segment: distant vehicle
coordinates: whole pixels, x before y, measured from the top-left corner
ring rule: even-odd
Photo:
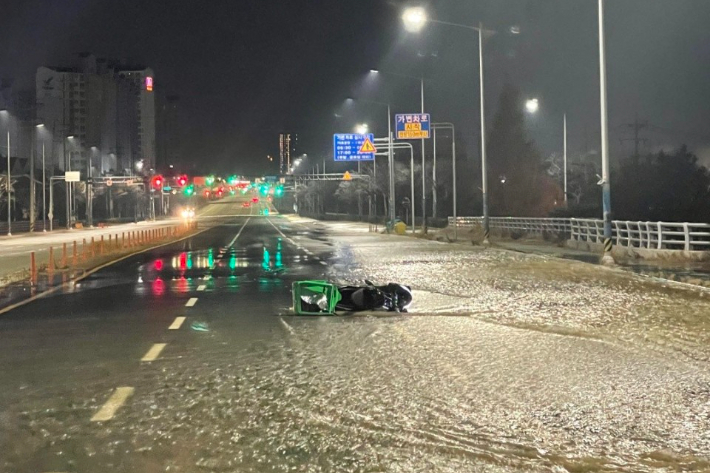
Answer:
[[[247,208],[249,208],[251,204],[250,202],[244,202],[243,204],[242,202],[242,207]]]
[[[195,216],[195,211],[193,208],[187,207],[182,209],[181,214],[182,218],[188,220],[192,220]]]
[[[253,197],[252,200],[253,203],[257,203],[259,202],[259,198],[257,197]]]

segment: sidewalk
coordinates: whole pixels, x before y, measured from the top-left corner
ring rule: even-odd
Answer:
[[[710,287],[710,262],[631,260],[617,260],[617,268],[623,270],[655,278],[706,287]],[[518,240],[502,239],[493,237],[489,248],[495,249],[569,260],[573,260],[596,265],[601,263],[601,254],[570,248],[561,243],[548,242],[538,239],[527,238]],[[459,231],[458,240],[454,243],[452,230],[430,228],[426,237],[417,232],[415,238],[441,242],[447,244],[470,246],[474,244],[480,247],[480,243],[472,243],[470,233]],[[357,222],[322,221],[296,216],[288,216],[294,222],[326,225],[333,229],[354,232],[369,232],[369,224]],[[382,233],[383,227],[379,226],[378,233]],[[411,232],[407,231],[406,236],[412,236]]]
[[[75,240],[79,246],[85,241],[90,242],[92,238],[97,241],[109,238],[109,234],[115,238],[129,232],[152,229],[179,224],[181,219],[167,219],[158,221],[122,224],[101,228],[65,229],[48,232],[40,232],[0,237],[0,285],[20,279],[27,275],[22,273],[29,269],[31,252],[35,252],[38,267],[47,263],[50,247],[54,249],[55,255],[61,252],[63,245],[72,246]]]

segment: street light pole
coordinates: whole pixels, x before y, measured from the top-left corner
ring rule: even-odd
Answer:
[[[483,244],[489,244],[488,240],[490,231],[489,220],[488,198],[487,185],[487,166],[486,147],[485,124],[484,89],[483,49],[483,24],[479,23],[478,33],[479,39],[479,47],[480,101],[481,147],[482,186],[482,198],[484,226],[484,237]]]
[[[564,201],[566,207],[568,199],[567,178],[567,158],[568,160],[567,151],[567,116],[564,112],[563,119],[563,135],[564,133],[563,142],[563,181]]]
[[[389,219],[393,225],[395,218],[395,186],[393,152],[393,143],[391,127],[392,126],[391,113],[391,107],[389,103],[387,104],[388,118],[388,149],[389,171]]]
[[[484,237],[483,244],[489,244],[488,238],[490,231],[489,221],[488,200],[487,170],[486,153],[485,118],[484,83],[483,54],[483,36],[484,30],[482,22],[476,27],[427,18],[426,11],[421,7],[410,7],[404,11],[402,17],[405,27],[408,31],[415,32],[421,31],[425,24],[429,22],[477,31],[479,42],[479,66],[480,98],[481,150],[482,189],[484,232]],[[494,32],[487,30],[487,32]]]
[[[35,180],[35,164],[36,142],[36,128],[32,127],[31,131],[32,135],[31,137],[30,164],[30,213],[29,217],[30,221],[30,231],[31,233],[35,231],[35,225],[36,221],[35,216],[36,211]]]
[[[43,232],[47,232],[46,225],[46,175],[45,152],[45,141],[43,138],[42,143],[42,189],[43,203],[42,207],[43,219]]]
[[[427,234],[426,211],[426,178],[425,155],[425,139],[421,139],[422,167],[422,233]],[[421,113],[424,114],[425,113],[424,102],[424,80],[422,76],[421,83]]]
[[[9,121],[8,121],[7,144],[7,181],[6,186],[8,202],[8,231],[7,235],[11,237],[11,188],[12,190],[11,181],[10,154],[11,154],[10,127]]]
[[[611,255],[612,245],[612,232],[609,163],[608,122],[607,95],[607,81],[605,47],[604,24],[604,0],[598,0],[600,65],[600,94],[601,128],[602,176],[603,204],[604,238],[604,253],[601,261],[606,264],[613,264],[614,261]]]
[[[71,183],[66,181],[65,177],[65,187],[66,209],[66,225],[67,229],[71,229],[71,193],[70,189]],[[70,170],[70,159],[67,158],[67,145],[70,138],[65,136],[63,140],[64,164],[65,175],[66,177],[66,172]]]
[[[453,200],[454,235],[454,239],[457,240],[457,191],[456,168],[456,151],[455,128],[453,123],[444,122],[442,123],[432,123],[431,125],[434,135],[434,179],[433,190],[436,192],[436,130],[440,128],[443,129],[450,129],[452,133],[452,158]],[[436,193],[434,194],[434,208],[436,211]]]

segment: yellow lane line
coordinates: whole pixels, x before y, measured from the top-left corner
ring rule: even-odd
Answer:
[[[91,421],[98,422],[107,421],[113,418],[118,409],[124,404],[129,397],[133,395],[134,391],[134,387],[118,387],[102,407],[91,419]]]
[[[169,330],[178,330],[184,322],[186,319],[186,317],[182,316],[178,317],[176,317],[173,323],[169,326]]]
[[[151,362],[157,359],[160,354],[167,344],[165,343],[156,343],[151,347],[141,360],[145,362]]]

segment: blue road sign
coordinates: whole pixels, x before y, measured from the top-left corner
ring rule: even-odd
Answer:
[[[374,134],[365,134],[348,133],[344,134],[334,134],[334,161],[371,161],[375,159]]]
[[[426,139],[430,138],[430,126],[431,122],[430,118],[430,114],[425,113],[423,114],[396,114],[395,119],[396,139]]]

